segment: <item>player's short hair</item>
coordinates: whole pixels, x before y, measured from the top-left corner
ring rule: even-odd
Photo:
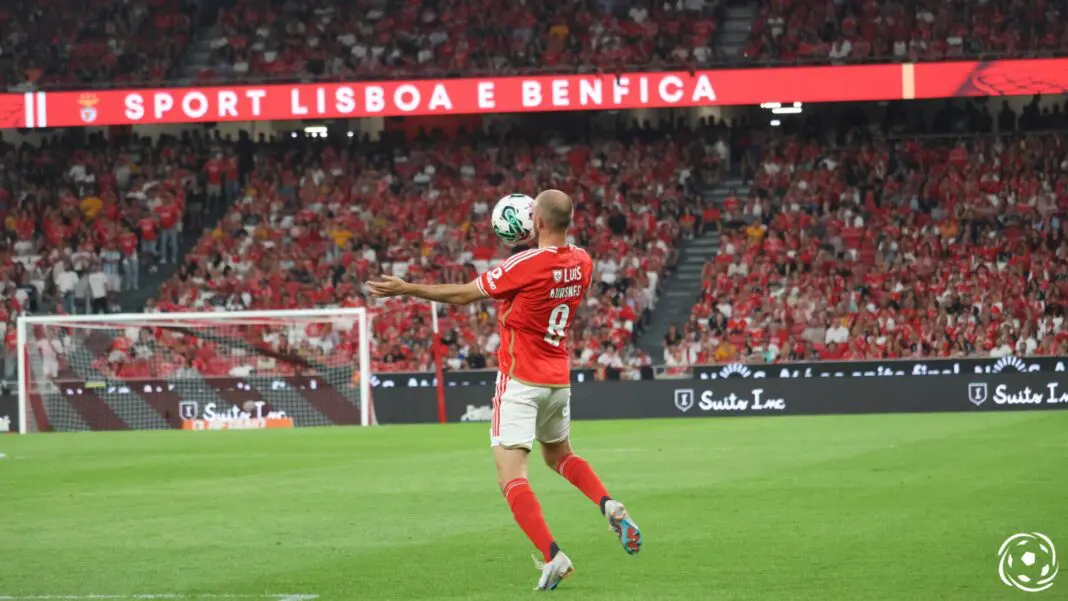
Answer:
[[[540,193],[535,200],[535,206],[538,213],[552,232],[565,232],[571,225],[574,209],[573,201],[566,193],[555,189],[549,189]]]

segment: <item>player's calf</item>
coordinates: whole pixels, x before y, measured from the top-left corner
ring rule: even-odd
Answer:
[[[551,458],[553,462],[550,462],[550,456],[546,456],[547,464],[577,488],[593,502],[600,507],[602,514],[605,514],[605,503],[611,498],[603,483],[589,464],[582,458],[570,452],[569,444],[567,453],[558,455],[554,454]]]
[[[642,537],[640,529],[630,516],[623,504],[611,498],[599,477],[584,459],[572,453],[568,441],[566,440],[561,443],[542,445],[543,453],[546,463],[581,491],[600,508],[601,512],[608,520],[610,528],[617,537],[626,552],[633,555],[641,551]]]

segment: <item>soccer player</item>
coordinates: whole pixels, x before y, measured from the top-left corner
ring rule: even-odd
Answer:
[[[533,213],[537,247],[518,253],[466,284],[416,285],[391,276],[367,284],[372,294],[379,297],[410,296],[436,302],[465,305],[488,298],[500,301],[498,316],[501,342],[498,354],[498,371],[490,434],[491,445],[497,467],[498,483],[518,525],[543,556],[544,561],[534,560],[541,573],[535,590],[551,590],[574,571],[573,563],[557,544],[544,519],[541,507],[527,480],[528,455],[537,439],[545,462],[598,505],[627,554],[639,553],[643,536],[621,502],[613,499],[588,463],[572,451],[570,440],[570,369],[566,338],[574,315],[592,282],[593,263],[585,250],[565,243],[573,215],[573,201],[560,190],[546,190],[536,197]]]

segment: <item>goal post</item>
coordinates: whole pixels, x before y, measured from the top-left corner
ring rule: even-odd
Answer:
[[[18,432],[43,430],[70,431],[179,428],[184,429],[232,429],[330,425],[372,425],[375,421],[371,398],[370,317],[364,307],[297,310],[33,316],[21,316],[17,323],[18,403]]]

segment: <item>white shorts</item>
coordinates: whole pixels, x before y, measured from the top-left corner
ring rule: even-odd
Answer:
[[[491,446],[531,449],[535,440],[545,443],[561,442],[570,436],[570,387],[554,388],[530,386],[510,378],[506,374],[498,373],[490,431]]]

